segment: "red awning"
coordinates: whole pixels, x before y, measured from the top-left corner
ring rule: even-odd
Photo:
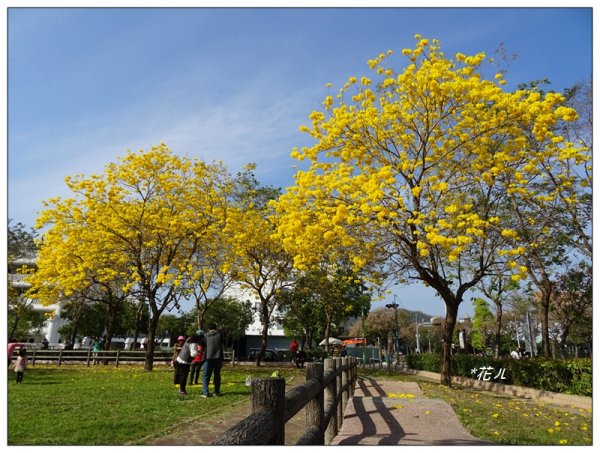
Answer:
[[[343,340],[343,343],[347,345],[352,344],[367,344],[367,340],[363,338],[352,338],[354,339],[349,339]]]

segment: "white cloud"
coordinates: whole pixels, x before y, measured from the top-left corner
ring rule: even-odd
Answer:
[[[180,105],[178,110],[173,107],[174,93],[167,90],[162,96],[155,96],[123,111],[96,117],[83,118],[65,128],[65,134],[51,134],[46,138],[36,131],[11,140],[9,176],[9,216],[32,226],[35,212],[41,208],[41,201],[51,197],[68,195],[63,181],[66,175],[101,173],[106,164],[114,161],[128,150],[146,149],[163,141],[177,153],[201,158],[207,161],[222,160],[232,172],[240,169],[246,162],[258,163],[257,174],[261,180],[266,177],[266,183],[285,186],[291,183],[293,162],[289,156],[292,147],[301,144],[305,139],[298,129],[314,105],[319,102],[319,89],[291,90],[276,86],[271,79],[260,79],[219,102],[205,98],[205,102]]]

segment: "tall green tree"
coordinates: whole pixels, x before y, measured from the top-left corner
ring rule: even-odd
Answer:
[[[44,314],[33,309],[34,300],[26,294],[25,278],[28,273],[36,271],[34,263],[36,255],[35,239],[38,233],[32,228],[28,228],[20,222],[15,223],[9,218],[7,228],[7,267],[8,271],[7,294],[7,329],[9,341],[17,341],[23,338],[31,331],[41,331],[45,320]]]
[[[302,284],[304,280],[297,280],[293,288],[280,292],[278,296],[280,310],[283,314],[281,322],[288,337],[298,339],[302,348],[310,348],[315,344],[319,342],[324,335],[325,327],[323,321],[323,317],[319,305],[314,302],[314,295],[311,287],[308,287]]]
[[[498,267],[494,271],[480,282],[479,288],[485,296],[493,305],[495,309],[495,322],[494,345],[494,354],[495,358],[499,358],[501,349],[503,325],[504,301],[508,294],[515,290],[519,287],[519,283],[511,280],[507,273]]]
[[[214,322],[222,332],[226,343],[231,343],[235,341],[239,341],[244,335],[247,328],[253,321],[252,304],[248,301],[240,301],[232,297],[223,297],[214,303],[210,304],[209,308],[206,313],[206,323]]]
[[[35,240],[38,234],[33,228],[28,228],[20,222],[14,223],[13,219],[9,219],[7,226],[7,255],[9,262],[21,258],[27,258],[31,259],[35,258],[37,250],[35,244]]]
[[[572,268],[560,276],[554,296],[552,311],[554,317],[560,324],[559,344],[561,355],[565,354],[568,340],[570,336],[574,337],[572,343],[576,345],[581,339],[583,331],[590,335],[581,343],[590,344],[587,340],[591,337],[592,329],[593,285],[593,278],[591,268],[586,262],[582,262],[577,266]]]
[[[484,351],[487,347],[494,328],[494,317],[490,310],[487,302],[481,298],[473,298],[474,315],[472,321],[471,345],[475,350]]]
[[[319,271],[313,270],[301,274],[296,280],[292,289],[279,295],[281,309],[285,313],[283,323],[288,329],[295,326],[295,330],[290,329],[293,336],[299,338],[310,347],[314,340],[321,341],[314,335],[321,334],[326,341],[325,348],[329,349],[328,337],[338,333],[331,330],[349,318],[358,316],[370,310],[371,295],[361,278],[349,270],[339,269],[333,272],[325,267]]]

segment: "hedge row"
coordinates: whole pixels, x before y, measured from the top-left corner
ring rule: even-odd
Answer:
[[[592,359],[551,360],[540,358],[528,358],[516,360],[509,358],[496,359],[489,357],[462,355],[453,355],[451,362],[451,375],[484,380],[554,392],[586,396],[592,396]],[[439,373],[441,368],[441,358],[439,354],[432,354],[407,355],[407,364],[410,369],[429,371]]]

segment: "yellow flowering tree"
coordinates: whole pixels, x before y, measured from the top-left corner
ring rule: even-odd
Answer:
[[[189,260],[189,271],[182,276],[181,283],[182,292],[185,298],[193,301],[196,309],[196,322],[197,328],[205,328],[205,317],[211,306],[219,303],[228,290],[234,283],[231,273],[227,272],[231,261],[231,248],[227,237],[220,231],[216,231],[213,228],[210,240],[203,241],[198,245],[198,249]]]
[[[63,305],[75,301],[79,303],[88,303],[99,302],[105,304],[107,310],[106,323],[106,340],[103,348],[110,349],[113,327],[119,312],[129,294],[121,289],[128,282],[122,257],[115,253],[112,242],[93,229],[86,218],[89,214],[84,207],[73,199],[64,200],[62,203],[55,199],[55,209],[46,210],[38,220],[37,225],[41,228],[52,223],[52,227],[39,238],[38,243],[37,271],[28,277],[28,282],[32,285],[28,294],[44,305],[58,304]]]
[[[240,175],[237,181],[234,199],[235,208],[229,211],[224,233],[227,237],[227,245],[230,249],[230,261],[226,264],[227,271],[242,288],[251,292],[259,302],[259,316],[262,327],[261,335],[262,339],[260,351],[256,358],[256,365],[259,367],[267,346],[269,328],[274,320],[274,314],[279,304],[278,295],[280,291],[290,286],[293,282],[291,257],[283,249],[280,239],[274,235],[277,223],[277,219],[269,205],[269,201],[277,197],[279,189],[260,186],[251,173],[252,167],[249,167],[244,175]]]
[[[436,40],[423,39],[417,34],[415,49],[403,49],[407,64],[400,73],[385,65],[391,51],[368,62],[374,77],[351,77],[335,96],[328,95],[323,102],[324,110],[310,113],[312,124],[301,128],[316,140],[314,146],[293,150],[292,157],[309,163],[309,169],[296,172],[294,185],[277,202],[277,212],[282,216],[278,231],[285,247],[294,257],[294,265],[303,270],[321,261],[321,257],[350,259],[357,270],[377,261],[387,263],[388,275],[402,281],[417,279],[435,289],[444,302],[446,310],[441,382],[450,386],[450,349],[459,306],[465,294],[499,263],[511,271],[514,281],[527,277],[527,268],[518,260],[521,250],[512,241],[518,236],[508,208],[510,194],[517,192],[534,197],[537,189],[531,184],[546,157],[561,155],[568,159],[575,158],[583,151],[554,136],[553,127],[561,120],[574,120],[577,116],[574,110],[563,106],[563,96],[552,92],[545,95],[525,89],[507,93],[502,73],[488,80],[482,74],[487,59],[483,53],[467,56],[459,53],[447,59]],[[543,143],[532,153],[532,143]]]
[[[39,270],[32,281],[32,289],[43,303],[52,303],[60,295],[67,297],[90,286],[106,295],[106,288],[111,288],[116,296],[138,298],[149,306],[148,346],[145,369],[149,371],[153,368],[154,340],[159,317],[165,310],[175,307],[189,288],[182,282],[188,282],[197,275],[198,269],[191,262],[203,242],[211,241],[223,227],[227,210],[228,175],[222,165],[206,163],[176,156],[163,143],[147,151],[129,152],[116,163],[109,163],[101,175],[68,177],[66,183],[75,196],[67,199],[54,198],[49,201],[38,220],[38,228],[49,228],[41,237],[39,256]]]

